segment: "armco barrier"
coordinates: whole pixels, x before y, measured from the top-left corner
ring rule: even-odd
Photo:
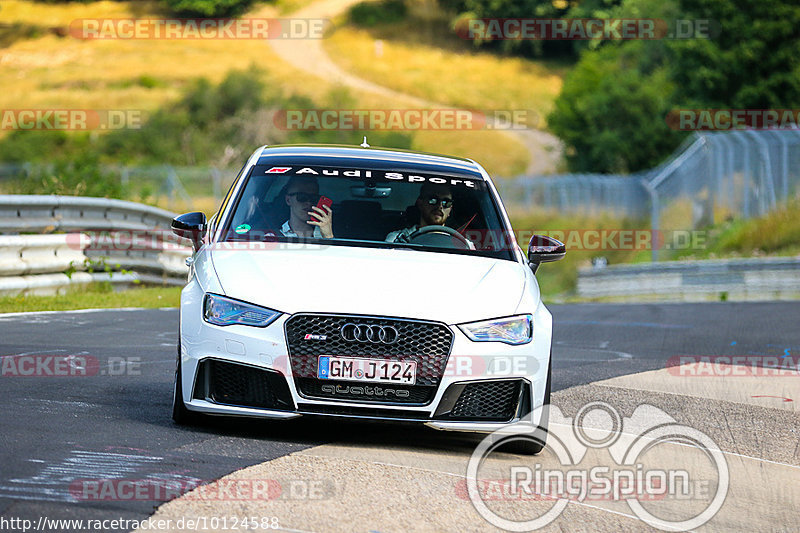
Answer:
[[[7,236],[0,235],[0,276],[24,275],[59,272],[64,272],[72,267],[80,270],[83,266],[85,258],[83,250],[89,243],[89,237],[80,234],[74,239],[63,233],[53,235],[29,235]]]
[[[98,198],[45,195],[0,195],[0,233],[40,233],[64,232],[86,230],[127,230],[168,229],[174,214],[159,208],[122,200]]]
[[[0,235],[0,294],[59,292],[69,286],[107,280],[116,286],[134,284],[183,285],[188,271],[184,261],[191,255],[191,248],[169,238],[169,226],[174,214],[158,208],[121,200],[79,197],[23,195],[0,195],[0,232],[7,235]],[[119,235],[121,231],[134,234],[149,245],[124,248],[103,246],[98,240],[107,235]]]
[[[774,258],[758,258],[670,262],[611,266],[600,268],[580,269],[577,287],[578,296],[585,298],[624,299],[636,300],[644,298],[679,301],[730,300],[768,300],[800,298],[800,257],[778,257]]]
[[[88,284],[94,282],[109,282],[114,286],[119,288],[130,287],[143,283],[153,283],[157,280],[144,279],[139,274],[131,272],[121,273],[122,272],[101,273],[75,272],[69,276],[63,273],[45,274],[25,276],[0,277],[0,294],[39,294],[44,295],[58,293],[70,287]]]

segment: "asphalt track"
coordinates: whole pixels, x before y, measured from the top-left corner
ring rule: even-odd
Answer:
[[[171,480],[188,485],[211,481],[243,468],[265,462],[280,475],[281,460],[305,460],[306,476],[319,460],[352,460],[354,455],[374,468],[383,454],[394,463],[422,464],[432,456],[453,453],[461,459],[448,467],[458,476],[476,440],[423,428],[310,419],[278,423],[243,420],[212,419],[204,427],[176,428],[170,419],[171,387],[175,356],[177,310],[120,310],[0,316],[0,356],[11,357],[73,355],[97,362],[94,375],[68,377],[3,375],[0,384],[0,519],[21,518],[38,523],[40,518],[145,519],[174,494],[148,499],[86,501],[75,498],[74,485],[85,479]],[[767,355],[796,357],[800,352],[800,303],[650,304],[575,304],[550,306],[554,319],[553,403],[570,416],[588,401],[604,400],[628,416],[641,402],[656,405],[680,422],[705,431],[725,451],[753,462],[753,473],[776,467],[771,478],[800,487],[800,415],[800,381],[750,381],[746,400],[725,397],[731,387],[700,386],[707,394],[660,377],[670,358],[682,355]],[[738,498],[737,510],[724,508],[716,519],[720,530],[798,531],[800,503],[795,489],[754,499],[738,489],[731,496]],[[646,526],[618,512],[583,515],[569,507],[556,525],[563,530],[639,530]],[[328,464],[328,479],[345,484],[333,501],[350,501],[359,483],[347,469],[340,471]],[[323,529],[314,522],[291,524],[291,516],[282,516],[281,527],[311,532],[337,528],[335,516]],[[409,526],[389,521],[363,524],[363,530],[402,530]],[[461,518],[479,530],[488,525],[467,505]],[[448,529],[447,522],[415,521],[419,530]],[[746,522],[755,505],[760,506],[761,522]],[[407,505],[431,506],[408,495]]]

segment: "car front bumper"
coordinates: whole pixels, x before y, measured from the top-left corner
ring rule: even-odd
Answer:
[[[542,304],[534,311],[534,339],[528,344],[513,346],[497,342],[472,342],[454,325],[445,325],[453,335],[445,370],[439,379],[434,396],[422,405],[385,401],[359,401],[311,397],[298,389],[289,353],[285,325],[292,315],[283,315],[264,329],[238,325],[221,327],[206,323],[202,317],[203,290],[192,280],[182,292],[180,337],[182,377],[181,394],[188,410],[214,415],[253,417],[267,419],[286,420],[305,415],[419,423],[441,430],[488,433],[522,420],[538,425],[539,408],[543,403],[550,359],[551,335],[551,315]],[[252,375],[252,371],[265,371],[272,379],[280,375],[285,381],[287,389],[285,401],[280,408],[256,407],[224,401],[202,392],[202,381],[208,380],[202,367],[211,363],[233,368],[242,368]],[[473,396],[481,397],[482,391],[502,388],[507,400],[513,387],[509,382],[513,382],[514,406],[503,420],[487,420],[480,416],[450,416],[456,403],[464,399],[459,397],[469,388]]]

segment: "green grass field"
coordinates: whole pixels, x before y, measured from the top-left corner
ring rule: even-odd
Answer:
[[[45,296],[29,295],[7,296],[0,296],[0,313],[7,313],[41,311],[58,311],[83,309],[137,307],[147,308],[178,307],[180,302],[180,288],[166,288],[156,287],[140,288],[117,292],[109,291],[103,284],[74,290],[62,295]]]

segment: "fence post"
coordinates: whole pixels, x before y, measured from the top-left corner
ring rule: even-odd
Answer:
[[[121,168],[121,173],[120,175],[121,179],[121,183],[124,189],[127,190],[128,184],[129,186],[130,176],[130,169],[126,166]]]
[[[760,134],[751,130],[745,132],[750,135],[758,143],[763,159],[763,165],[759,165],[764,170],[763,175],[761,180],[766,202],[760,202],[759,206],[764,206],[764,209],[759,209],[759,215],[765,215],[770,209],[775,207],[777,203],[775,189],[774,179],[769,148],[766,142]]]
[[[212,170],[213,194],[215,205],[218,206],[221,202],[221,175],[220,171],[216,167],[212,167],[211,172]]]
[[[788,135],[785,135],[780,132],[777,132],[777,136],[782,145],[782,181],[781,186],[782,196],[781,201],[785,202],[789,199],[788,182],[789,177],[788,170],[789,158],[788,160],[789,146]]]
[[[733,182],[734,178],[733,161],[734,148],[730,145],[729,133],[717,133],[714,138],[724,145],[724,150],[719,150],[722,161],[720,169],[722,173],[720,181],[719,199],[721,204],[724,201],[727,208],[732,211],[735,203]]]
[[[660,239],[657,240],[660,222],[659,217],[660,206],[657,189],[645,178],[641,178],[640,181],[650,197],[651,209],[651,262],[659,262],[659,251]]]
[[[740,131],[731,132],[732,136],[741,142],[743,150],[743,172],[742,172],[744,181],[743,184],[743,215],[745,219],[750,218],[750,187],[752,179],[750,165],[750,151],[747,141],[739,138]]]
[[[166,183],[168,191],[168,205],[170,210],[174,210],[174,205],[176,186],[176,176],[174,168],[172,166],[168,166],[167,169],[167,183]]]

